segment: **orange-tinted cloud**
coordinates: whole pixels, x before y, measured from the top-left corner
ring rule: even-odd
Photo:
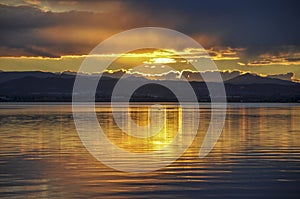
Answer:
[[[290,65],[299,65],[300,63],[300,52],[282,52],[276,55],[272,54],[269,53],[260,55],[257,60],[250,61],[247,65],[250,66],[264,66],[279,65],[283,66]]]

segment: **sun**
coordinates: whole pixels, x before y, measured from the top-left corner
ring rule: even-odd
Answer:
[[[176,60],[172,58],[153,58],[149,60],[148,63],[155,64],[165,64],[172,63],[176,63]]]
[[[169,63],[176,63],[176,60],[172,58],[154,58],[152,59],[153,63],[160,63],[164,64]]]

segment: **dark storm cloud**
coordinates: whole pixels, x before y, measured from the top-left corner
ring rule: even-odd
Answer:
[[[114,33],[131,28],[145,26],[160,26],[175,29],[196,38],[200,37],[206,40],[213,39],[214,43],[204,43],[204,47],[211,47],[211,45],[228,46],[247,49],[248,56],[254,56],[265,52],[274,51],[280,46],[300,46],[300,2],[291,0],[271,1],[246,1],[230,0],[224,1],[220,0],[200,1],[184,0],[165,0],[161,1],[149,0],[128,0],[124,1],[39,1],[34,6],[28,3],[23,6],[0,6],[0,24],[1,28],[0,37],[0,55],[14,55],[18,52],[27,55],[56,56],[67,54],[82,54],[86,53],[99,42]],[[61,7],[64,11],[57,12],[50,7],[57,9]],[[43,11],[45,5],[49,6],[47,11]],[[103,34],[97,38],[96,33]]]
[[[74,10],[61,12],[45,11],[36,6],[32,7],[28,5],[16,6],[0,5],[0,25],[1,29],[0,36],[0,55],[5,56],[21,55],[46,56],[55,57],[67,54],[86,54],[96,45],[101,41],[115,33],[131,28],[145,26],[164,26],[164,24],[168,24],[167,20],[157,19],[148,19],[148,22],[144,24],[146,16],[139,16],[130,10],[125,6],[113,6],[109,11],[101,12]],[[90,6],[93,7],[92,1],[89,1]]]
[[[45,12],[38,8],[34,8],[29,6],[12,6],[0,5],[0,25],[1,29],[0,36],[1,55],[8,56],[15,54],[19,56],[18,51],[22,55],[37,55],[54,57],[65,54],[78,54],[85,53],[93,47],[97,43],[89,43],[89,39],[87,35],[87,41],[79,37],[75,38],[71,41],[67,39],[72,37],[72,35],[78,35],[78,33],[82,32],[86,33],[87,30],[93,31],[101,28],[110,30],[111,28],[113,30],[115,25],[107,20],[107,18],[112,18],[112,13],[101,14],[97,14],[89,12],[75,11],[71,11],[59,13],[49,11]]]
[[[178,24],[176,28],[178,30],[191,35],[200,33],[216,35],[221,37],[221,44],[235,47],[246,46],[258,46],[289,45],[300,45],[300,5],[299,1],[292,1],[286,0],[276,1],[259,1],[255,0],[247,1],[230,0],[224,1],[220,0],[202,1],[193,1],[189,0],[183,1],[177,0],[167,1],[142,1],[135,1],[129,1],[130,7],[141,12],[154,17],[162,17],[176,18],[179,16],[185,20],[185,23]]]

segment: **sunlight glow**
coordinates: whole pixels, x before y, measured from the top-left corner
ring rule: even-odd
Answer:
[[[172,63],[176,63],[176,60],[172,58],[153,58],[149,60],[150,61],[145,63],[163,64]]]

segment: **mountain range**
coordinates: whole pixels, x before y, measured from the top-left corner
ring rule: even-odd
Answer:
[[[56,73],[36,71],[28,72],[6,72],[0,71],[0,101],[72,101],[72,97],[73,85],[77,73],[70,72]],[[288,74],[268,76],[260,76],[255,74],[235,72],[221,72],[225,87],[228,101],[231,102],[300,102],[300,84],[291,80],[292,74]],[[168,89],[162,86],[158,85],[159,81],[165,81],[180,87],[184,83],[181,78],[177,76],[177,79],[164,79],[161,76],[157,79],[130,74],[126,74],[126,81],[144,81],[146,78],[151,80],[150,84],[145,85],[135,91],[131,98],[132,101],[177,101],[175,95]],[[123,70],[111,73],[105,72],[99,82],[96,94],[96,101],[110,101],[112,92],[115,85],[125,72]],[[181,74],[189,81],[197,96],[199,101],[206,102],[210,101],[210,96],[206,85],[201,78],[200,74],[191,73]],[[95,81],[97,74],[78,74],[84,77],[88,81]],[[119,100],[122,101],[122,95]],[[213,79],[210,81],[213,83]]]

